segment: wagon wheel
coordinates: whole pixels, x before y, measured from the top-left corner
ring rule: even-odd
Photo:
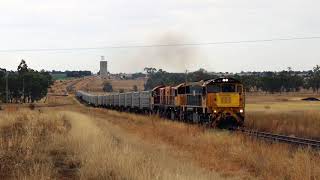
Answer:
[[[219,123],[220,115],[218,115],[218,116],[214,118],[211,116],[209,118],[209,124],[212,128],[216,128],[217,127]]]

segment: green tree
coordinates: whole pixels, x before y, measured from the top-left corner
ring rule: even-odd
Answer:
[[[277,92],[281,92],[282,84],[282,82],[280,78],[276,73],[272,72],[267,72],[266,75],[267,76],[261,77],[260,84],[260,86],[263,91],[273,93]]]
[[[145,67],[144,70],[147,74],[153,74],[157,72],[157,69],[155,68],[149,67]]]
[[[38,72],[28,68],[27,64],[23,59],[18,67],[16,72],[8,72],[9,74],[8,78],[9,98],[10,102],[32,102],[37,101],[41,99],[46,96],[48,88],[53,84],[52,78],[49,73],[44,71]],[[6,94],[5,91],[5,75],[6,71],[2,69],[0,71],[0,98],[3,100]]]
[[[18,80],[22,83],[20,91],[21,95],[23,99],[23,102],[26,102],[27,95],[26,97],[25,92],[25,76],[29,71],[28,66],[25,60],[22,59],[17,69],[19,75]]]
[[[149,70],[149,77],[145,85],[145,89],[148,90],[160,85],[169,85],[173,86],[177,85],[186,81],[193,82],[203,80],[212,79],[217,78],[214,76],[209,74],[206,70],[202,69],[200,69],[197,71],[189,73],[187,75],[184,73],[170,73],[165,71],[161,69],[158,69],[160,70],[154,72]],[[153,70],[156,68],[148,68]]]
[[[21,73],[24,74],[22,73],[27,73],[28,71],[28,65],[27,65],[25,60],[22,59],[17,69],[17,70],[19,74]]]
[[[5,99],[5,86],[6,88],[5,79],[6,69],[1,69],[0,67],[0,101],[2,101],[2,103]]]
[[[244,84],[244,89],[245,87],[246,92],[249,92],[258,88],[259,88],[260,84],[261,78],[258,77],[254,75],[249,75],[241,76],[235,75],[237,76],[233,77],[239,80]]]
[[[320,66],[318,65],[316,65],[310,73],[309,77],[307,81],[307,86],[313,89],[313,91],[318,93],[320,88]]]

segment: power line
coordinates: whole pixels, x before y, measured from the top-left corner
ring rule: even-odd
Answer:
[[[117,46],[113,46],[95,47],[75,48],[68,48],[38,49],[14,49],[0,50],[0,53],[11,52],[40,52],[59,51],[74,51],[89,50],[93,50],[114,49],[123,49],[144,48],[150,48],[159,47],[157,48],[166,47],[173,47],[194,46],[206,46],[211,45],[232,44],[253,43],[273,42],[276,41],[286,41],[305,40],[320,39],[320,36],[315,36],[313,37],[301,37],[281,38],[268,39],[252,40],[232,41],[211,42],[188,43],[183,43],[163,44],[159,44],[141,45],[137,45]]]

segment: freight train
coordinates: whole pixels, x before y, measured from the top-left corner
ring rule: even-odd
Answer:
[[[213,127],[226,128],[238,126],[242,126],[245,118],[245,94],[243,84],[239,81],[233,78],[219,78],[205,81],[187,83],[183,83],[176,86],[159,86],[149,91],[117,93],[113,93],[102,95],[97,95],[82,91],[77,91],[76,96],[79,100],[95,107],[100,107],[122,111],[133,112],[139,112],[149,114],[154,114],[164,118],[168,118],[174,120],[184,121],[192,123],[197,123],[208,124]]]

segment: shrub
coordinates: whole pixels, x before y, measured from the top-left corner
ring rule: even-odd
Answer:
[[[35,105],[36,104],[33,103],[29,104],[29,108],[30,110],[34,110],[35,109]]]

